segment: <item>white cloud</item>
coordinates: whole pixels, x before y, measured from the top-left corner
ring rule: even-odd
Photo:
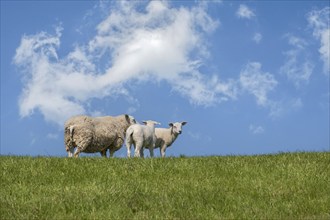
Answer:
[[[251,19],[256,16],[254,12],[247,6],[243,4],[240,4],[240,5],[237,11],[236,12],[236,16],[239,18]]]
[[[330,24],[329,26],[330,20],[330,7],[326,7],[320,10],[314,10],[309,13],[307,17],[309,24],[313,29],[313,33],[314,37],[320,41],[320,45],[319,52],[324,65],[323,70],[324,68],[324,73],[329,76],[330,72]]]
[[[265,132],[264,128],[261,126],[259,126],[252,124],[249,126],[249,131],[254,134],[261,134]]]
[[[258,45],[262,39],[262,34],[260,33],[255,33],[252,39],[254,40],[252,41],[255,41]]]
[[[275,102],[273,101],[270,102],[270,116],[273,118],[277,118],[288,114],[297,111],[303,107],[303,103],[301,99],[302,98],[284,98],[283,100]]]
[[[255,96],[258,105],[265,107],[269,107],[271,102],[269,101],[268,97],[268,93],[275,89],[278,83],[272,74],[271,74],[267,72],[262,72],[261,68],[261,64],[257,62],[249,62],[241,71],[239,81],[241,86],[243,90],[248,92]]]
[[[291,34],[287,34],[288,43],[294,47],[284,53],[285,57],[285,62],[280,69],[280,73],[286,75],[289,80],[295,84],[296,88],[300,87],[302,83],[307,84],[309,83],[310,76],[313,74],[314,65],[308,58],[307,60],[305,49],[308,43],[304,39],[297,37]]]
[[[182,94],[186,96],[190,97],[190,103],[194,104],[207,106],[231,99],[236,99],[238,93],[238,89],[235,81],[231,80],[224,82],[220,81],[217,76],[213,76],[212,78],[208,78],[202,75],[197,72],[189,72],[191,73],[182,74],[179,80],[175,80],[172,82],[174,89],[178,91]],[[219,98],[219,93],[221,95]]]
[[[49,139],[58,139],[59,135],[54,133],[48,133],[46,137]]]
[[[86,106],[90,99],[118,95],[129,98],[131,95],[126,86],[130,83],[138,83],[142,81],[165,81],[169,83],[175,92],[189,99],[190,102],[199,105],[211,105],[226,100],[235,98],[237,92],[236,85],[230,80],[221,82],[218,77],[206,75],[200,71],[200,67],[208,55],[205,36],[215,30],[219,23],[208,15],[205,7],[201,4],[191,8],[182,7],[178,8],[172,8],[164,1],[149,1],[143,11],[139,2],[118,1],[110,11],[108,16],[96,26],[96,35],[88,42],[79,44],[65,56],[59,57],[57,51],[60,46],[62,29],[59,25],[54,34],[43,32],[28,36],[23,36],[14,58],[14,63],[24,70],[24,88],[19,100],[20,113],[21,117],[29,116],[37,109],[47,121],[55,122],[61,126],[68,117],[77,114],[91,113]]]
[[[288,43],[296,48],[301,49],[305,49],[306,45],[307,47],[307,42],[303,39],[298,37],[291,34],[287,34],[284,36],[288,39]]]

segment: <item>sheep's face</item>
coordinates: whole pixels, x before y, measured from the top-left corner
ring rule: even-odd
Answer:
[[[129,116],[129,121],[131,125],[134,124],[136,124],[136,121],[134,117],[133,116]]]
[[[172,127],[172,132],[175,134],[181,134],[182,132],[182,126],[186,124],[188,122],[176,122],[174,123],[169,123],[169,126]]]
[[[148,126],[152,126],[152,127],[156,125],[160,125],[160,123],[155,121],[149,120],[145,121],[143,121],[143,124]]]
[[[136,121],[134,117],[129,115],[125,114],[126,121],[131,125],[136,124]]]

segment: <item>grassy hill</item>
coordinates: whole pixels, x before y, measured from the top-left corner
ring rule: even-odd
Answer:
[[[0,181],[0,219],[158,219],[162,218],[171,219],[225,219],[229,218],[268,219],[290,219],[294,218],[311,219],[330,219],[330,152],[322,153],[286,153],[274,155],[246,156],[218,156],[211,157],[135,159],[116,158],[112,159],[96,158],[78,158],[25,157],[5,156],[0,157],[1,172]]]

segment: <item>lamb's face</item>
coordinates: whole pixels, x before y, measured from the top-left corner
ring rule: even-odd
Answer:
[[[143,121],[143,124],[148,126],[153,127],[156,125],[160,125],[160,123],[155,121],[149,120],[145,121]]]
[[[175,134],[181,134],[182,132],[182,126],[186,124],[188,122],[177,122],[173,123],[169,123],[169,126],[173,127],[172,128],[172,132]]]

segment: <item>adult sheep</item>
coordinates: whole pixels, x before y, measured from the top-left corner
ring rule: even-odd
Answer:
[[[119,150],[124,143],[125,133],[129,126],[136,123],[135,118],[126,114],[114,117],[110,116],[96,117],[91,117],[83,115],[77,116],[71,118],[66,121],[64,131],[64,135],[65,147],[69,157],[78,157],[81,152],[87,153],[91,153],[100,152],[102,156],[106,157],[106,153],[109,148],[110,152],[110,157],[112,157],[115,151]],[[74,151],[75,148],[77,148],[75,152]]]
[[[165,153],[167,148],[170,147],[177,138],[182,132],[182,126],[183,126],[188,123],[186,122],[177,122],[173,123],[169,123],[170,128],[156,128],[155,131],[156,139],[155,148],[160,148],[160,153],[163,158],[165,157]]]
[[[132,144],[134,144],[135,150],[134,156],[137,157],[144,157],[144,156],[143,152],[144,148],[148,148],[150,152],[150,156],[153,157],[153,151],[156,139],[155,132],[155,125],[160,124],[160,123],[153,121],[149,120],[147,121],[143,121],[144,125],[138,124],[131,125],[127,130],[126,133],[126,141],[127,153],[127,157],[131,157],[131,153],[130,149]]]

